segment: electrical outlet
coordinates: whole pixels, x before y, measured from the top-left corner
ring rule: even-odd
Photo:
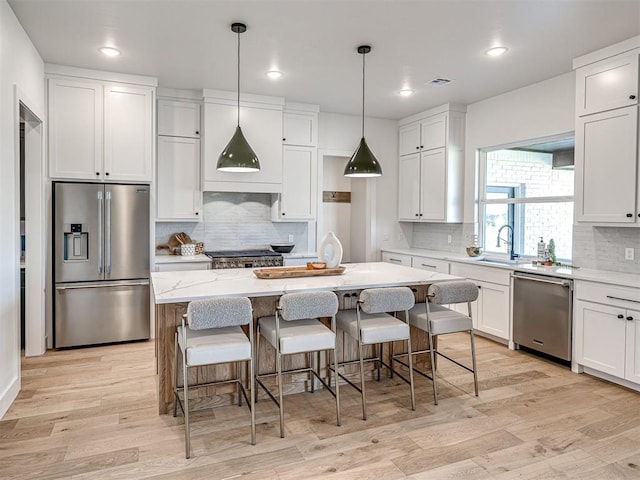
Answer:
[[[294,236],[291,234],[289,234],[288,237],[288,242],[291,243],[294,241]]]
[[[450,244],[452,243],[452,235],[447,235],[447,243]]]
[[[625,260],[634,260],[634,248],[625,248]]]

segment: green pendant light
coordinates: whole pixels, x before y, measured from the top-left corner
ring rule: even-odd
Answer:
[[[382,175],[382,170],[380,164],[373,153],[368,146],[364,136],[364,118],[365,82],[365,55],[371,51],[371,47],[367,45],[357,47],[357,53],[362,54],[363,64],[362,101],[362,137],[359,146],[347,164],[344,171],[344,176],[365,178],[368,177],[377,177]]]
[[[260,170],[260,164],[256,154],[248,143],[243,134],[239,124],[240,116],[240,34],[245,32],[247,28],[245,24],[241,23],[232,23],[231,30],[238,35],[237,88],[237,126],[234,134],[229,142],[220,155],[217,162],[216,170],[227,172],[255,172]]]

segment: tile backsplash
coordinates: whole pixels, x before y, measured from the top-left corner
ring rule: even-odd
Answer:
[[[571,263],[579,267],[626,273],[640,274],[640,229],[633,227],[617,228],[574,225],[573,230],[573,257]],[[412,247],[436,250],[446,252],[465,254],[465,248],[469,243],[474,231],[474,223],[454,224],[424,223],[426,224],[414,224]],[[625,248],[634,248],[634,260],[625,260]],[[448,235],[452,236],[452,242],[448,244]]]
[[[295,251],[306,252],[308,237],[308,222],[275,223],[271,221],[271,194],[245,193],[205,192],[203,198],[203,222],[156,222],[156,244],[166,244],[173,233],[186,232],[194,241],[203,241],[207,250],[222,250],[265,247],[272,243],[284,243],[288,241],[288,235],[294,235]]]

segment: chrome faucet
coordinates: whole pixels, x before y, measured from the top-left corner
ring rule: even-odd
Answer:
[[[500,242],[503,241],[509,245],[509,250],[510,260],[514,260],[514,259],[518,258],[518,254],[514,253],[514,231],[510,224],[505,224],[499,228],[497,236],[497,242],[496,246],[499,247],[501,246]],[[510,234],[510,238],[504,239],[500,237],[501,232],[505,228],[509,229]]]

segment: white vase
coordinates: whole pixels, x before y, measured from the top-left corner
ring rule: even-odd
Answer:
[[[328,232],[321,241],[318,248],[318,255],[319,261],[326,263],[326,268],[335,268],[339,266],[342,259],[343,249],[340,241],[333,232]]]

